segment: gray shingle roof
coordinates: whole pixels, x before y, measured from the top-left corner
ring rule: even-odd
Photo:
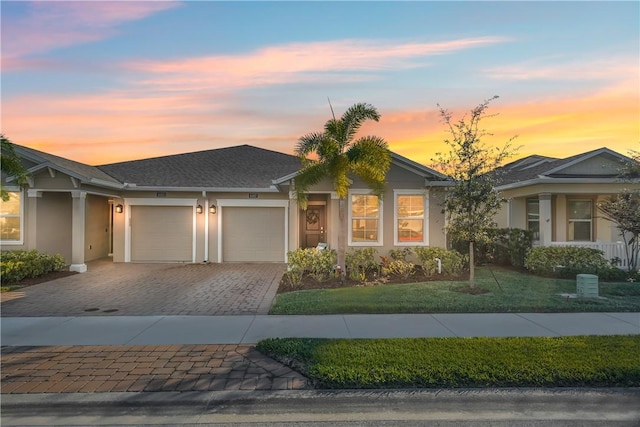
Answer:
[[[139,187],[149,187],[255,189],[269,189],[273,180],[296,171],[300,168],[300,160],[295,156],[246,145],[231,147],[117,163],[98,166],[101,170],[124,183],[134,184]]]
[[[503,185],[535,179],[541,176],[556,177],[562,176],[562,174],[554,171],[575,161],[581,158],[587,158],[600,152],[615,156],[624,157],[606,148],[601,148],[569,157],[563,159],[534,155],[518,160],[503,166],[495,171],[498,185]],[[606,176],[615,177],[616,173]]]
[[[38,166],[49,166],[62,171],[69,172],[77,177],[90,182],[93,179],[103,181],[114,184],[120,184],[117,180],[101,170],[97,167],[78,162],[27,147],[13,144],[18,156],[23,157],[33,162]]]

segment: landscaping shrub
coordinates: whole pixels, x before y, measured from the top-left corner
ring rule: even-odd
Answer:
[[[338,340],[314,339],[270,339],[262,341],[256,345],[259,351],[296,369],[309,378],[316,387],[336,389],[490,387],[640,387],[640,360],[636,352],[640,345],[640,335],[622,336],[523,337],[513,338],[431,338]]]
[[[474,246],[475,264],[492,263],[498,265],[510,265],[516,267],[524,267],[526,257],[533,245],[533,232],[528,230],[513,228],[503,228],[499,229],[491,229],[487,230],[487,241],[483,242],[477,242]],[[467,254],[469,245],[468,241],[456,241],[453,246],[457,251]]]
[[[576,274],[594,274],[605,277],[610,274],[615,275],[612,269],[618,269],[615,267],[611,267],[608,261],[604,257],[603,251],[591,248],[562,246],[555,246],[551,247],[541,247],[533,248],[526,257],[525,266],[530,272],[540,275],[546,276],[568,278],[574,278]]]
[[[363,248],[350,251],[346,254],[345,263],[346,261],[346,273],[351,280],[362,282],[366,280],[368,274],[375,272],[378,272],[379,265],[376,260],[377,250],[374,248]]]
[[[393,260],[402,260],[407,261],[407,257],[413,254],[413,249],[409,247],[405,247],[407,248],[397,249],[393,249],[389,250],[388,254],[392,261]]]
[[[407,261],[403,259],[395,259],[384,257],[382,257],[382,274],[386,276],[390,275],[400,277],[403,279],[407,279],[412,276],[415,271],[415,264],[411,262]]]
[[[34,250],[29,251],[19,250],[3,251],[1,255],[0,268],[1,282],[4,284],[13,284],[25,279],[38,277],[51,272],[64,270],[66,264],[64,259],[60,254],[52,255],[45,254]]]
[[[458,275],[463,271],[466,261],[465,257],[456,250],[449,250],[437,247],[417,247],[413,250],[419,261],[425,275],[432,276],[438,273],[436,257],[441,260],[442,274],[451,275]]]
[[[309,276],[318,281],[324,281],[331,277],[337,260],[337,254],[335,250],[318,250],[315,248],[308,248],[306,249],[299,249],[288,252],[288,270],[285,275],[289,279],[291,286],[297,286],[301,284],[304,277]]]

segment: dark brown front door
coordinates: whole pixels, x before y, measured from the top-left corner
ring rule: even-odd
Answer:
[[[325,206],[323,205],[309,205],[306,211],[302,211],[303,231],[303,243],[304,247],[316,247],[318,243],[325,242],[326,225]]]

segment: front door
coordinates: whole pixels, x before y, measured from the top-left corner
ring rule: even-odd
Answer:
[[[305,248],[316,247],[318,243],[325,242],[326,230],[326,226],[325,205],[309,205],[306,211],[302,211],[303,229],[303,245]]]

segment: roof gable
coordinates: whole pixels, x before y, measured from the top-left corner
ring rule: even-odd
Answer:
[[[434,169],[425,166],[411,160],[394,152],[391,152],[391,164],[411,172],[424,178],[429,181],[450,181],[450,178]],[[298,171],[296,171],[278,178],[273,181],[274,185],[279,185],[291,180],[297,175]]]
[[[581,179],[614,178],[619,175],[621,167],[627,162],[633,160],[605,147],[599,149],[565,158],[559,159],[534,155],[508,164],[494,171],[500,186],[509,185],[518,185],[538,179],[545,179],[576,178]]]
[[[631,161],[630,159],[618,153],[606,148],[596,150],[569,158],[561,164],[545,172],[544,176],[580,176],[584,177],[595,176],[617,176],[625,162]]]
[[[15,144],[13,144],[15,152],[22,161],[26,168],[28,173],[34,173],[47,168],[58,171],[84,182],[100,185],[115,187],[122,186],[119,182],[111,176],[102,171],[97,167],[78,162],[37,150]]]

